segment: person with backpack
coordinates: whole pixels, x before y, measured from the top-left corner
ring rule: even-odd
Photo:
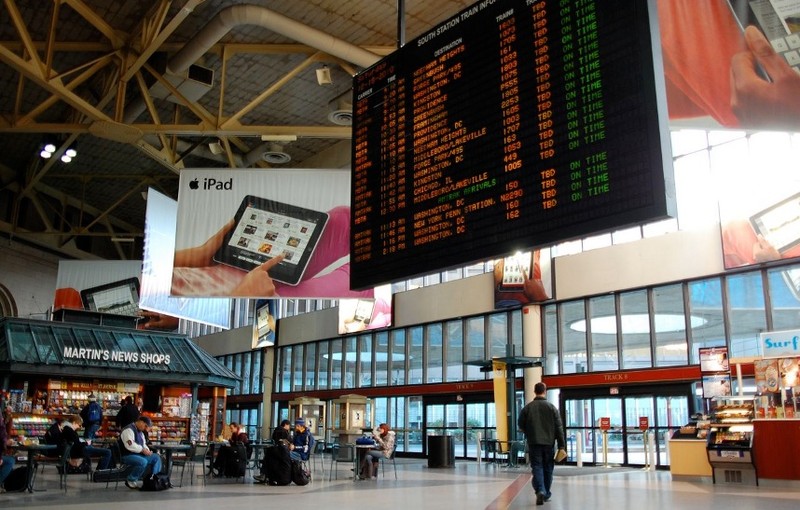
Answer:
[[[88,396],[88,402],[86,406],[84,406],[80,413],[83,423],[85,427],[84,432],[84,439],[90,440],[95,438],[97,432],[100,428],[103,417],[102,408],[98,402],[96,397],[93,393]]]
[[[313,449],[315,442],[314,438],[310,431],[306,428],[306,424],[304,418],[298,418],[295,422],[295,428],[290,455],[293,460],[307,461]]]
[[[0,492],[6,492],[2,485],[14,467],[15,463],[15,457],[11,455],[6,455],[4,454],[0,456]],[[4,419],[0,414],[0,453],[4,452],[9,440],[6,431]]]

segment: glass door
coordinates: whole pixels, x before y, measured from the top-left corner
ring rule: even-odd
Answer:
[[[455,448],[455,457],[460,458],[476,458],[478,451],[478,435],[483,439],[494,438],[496,433],[495,407],[493,402],[487,402],[483,399],[474,399],[479,401],[469,401],[440,403],[434,398],[426,398],[424,408],[424,420],[423,439],[430,435],[447,435],[453,437]],[[424,448],[427,454],[427,443]]]
[[[594,414],[592,436],[594,440],[594,456],[596,464],[623,464],[625,459],[623,432],[625,428],[622,409],[622,400],[616,396],[606,398],[597,398],[593,399]],[[604,433],[600,428],[601,418],[609,418],[611,428]],[[604,444],[608,446],[604,452]]]
[[[646,436],[640,426],[640,419],[646,418],[648,423],[648,427],[655,427],[654,400],[653,396],[633,396],[624,398],[625,417],[621,433],[621,437],[625,443],[624,448],[626,457],[622,464],[631,465],[648,465],[650,460],[646,458],[646,445],[645,447]]]
[[[667,442],[673,431],[689,421],[692,409],[691,385],[672,385],[660,387],[641,387],[628,389],[630,395],[608,396],[608,389],[598,388],[590,390],[562,390],[562,399],[568,456],[567,462],[577,462],[579,453],[582,463],[601,465],[606,462],[610,465],[641,466],[651,463],[660,466],[669,466]],[[647,418],[648,433],[655,436],[655,450],[653,459],[646,458],[645,434],[640,425],[641,418]],[[604,433],[600,427],[601,418],[608,418],[611,427]]]

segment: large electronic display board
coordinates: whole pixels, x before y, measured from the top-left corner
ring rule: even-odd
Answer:
[[[482,0],[406,44],[354,78],[354,97],[351,256],[351,287],[361,288],[581,236],[675,215],[674,189],[655,0]]]

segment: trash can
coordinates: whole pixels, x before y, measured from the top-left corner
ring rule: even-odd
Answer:
[[[452,436],[440,435],[430,435],[427,440],[428,456],[428,468],[455,468],[455,444]]]

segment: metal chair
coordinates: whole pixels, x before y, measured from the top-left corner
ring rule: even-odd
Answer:
[[[312,469],[316,469],[318,463],[323,476],[324,478],[324,461],[325,443],[321,441],[316,441],[313,451],[309,456],[309,460],[312,466]]]
[[[354,460],[355,452],[353,447],[346,445],[342,449],[342,446],[338,444],[333,444],[331,451],[331,461],[329,475],[329,482],[333,477],[335,473],[337,480],[338,478],[338,467],[334,465],[342,462],[354,467]]]
[[[183,479],[187,466],[189,467],[190,473],[190,485],[193,485],[195,474],[195,467],[198,463],[203,467],[202,476],[204,486],[206,483],[206,471],[204,467],[206,457],[207,457],[209,446],[206,444],[193,444],[185,457],[181,458],[173,459],[173,467],[181,467],[181,472],[178,487],[182,487]]]
[[[391,462],[394,470],[395,479],[397,480],[397,476],[395,456],[397,447],[397,445],[395,445],[390,456],[391,457],[380,456],[379,461],[380,470],[385,478],[385,464]]]
[[[49,464],[56,466],[59,473],[59,489],[63,488],[66,494],[67,490],[67,479],[66,477],[68,473],[67,469],[69,464],[70,454],[73,444],[74,443],[66,443],[64,448],[60,455],[56,458],[48,457],[43,457],[35,459],[34,466],[33,480],[31,484],[32,486],[35,481],[36,473],[36,468],[41,465],[43,470],[44,466]]]

